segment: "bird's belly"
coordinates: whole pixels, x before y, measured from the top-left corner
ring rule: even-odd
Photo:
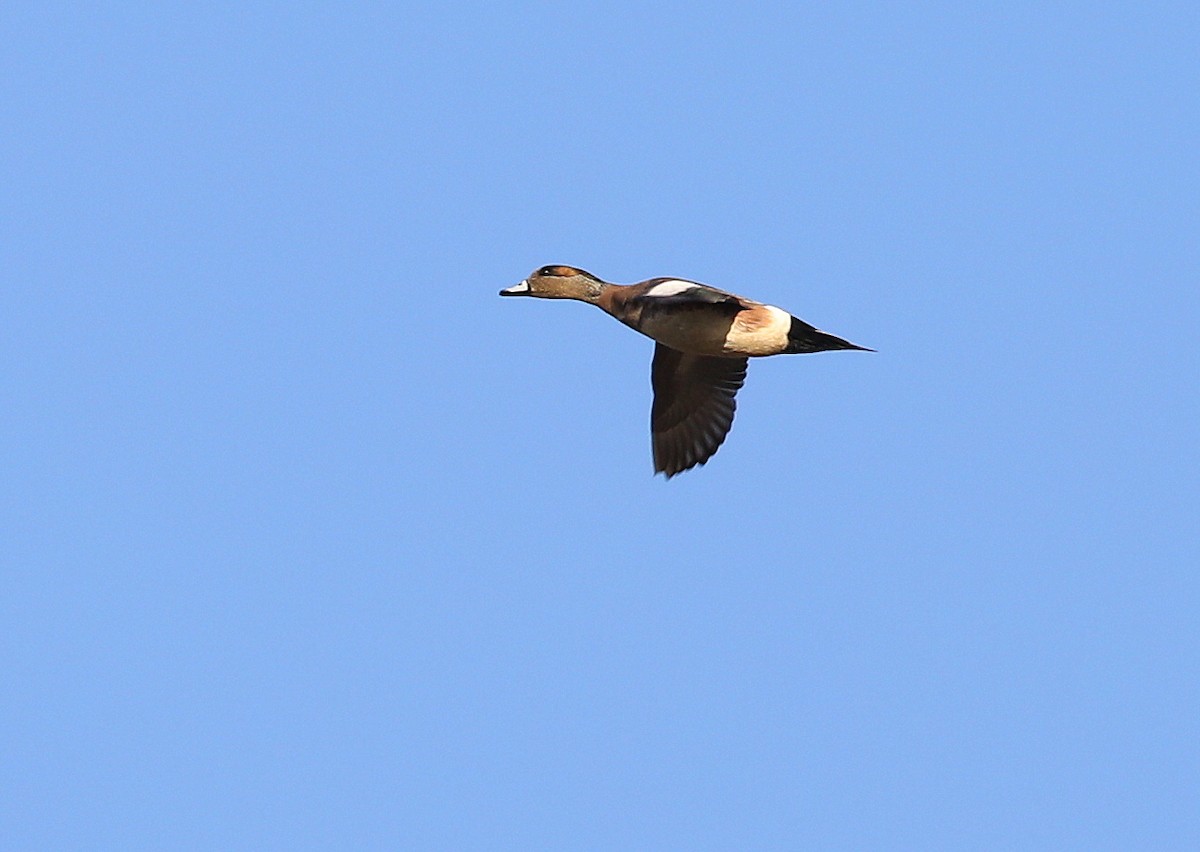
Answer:
[[[729,323],[696,322],[695,316],[678,316],[645,317],[638,327],[638,330],[660,343],[682,352],[699,355],[726,355],[725,343],[729,328]]]

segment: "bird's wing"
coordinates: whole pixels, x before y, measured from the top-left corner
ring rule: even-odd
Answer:
[[[736,408],[735,395],[744,383],[748,359],[691,355],[656,342],[651,375],[654,395],[651,417],[652,442],[655,471],[664,473],[668,478],[707,461],[722,444],[732,425]]]
[[[752,303],[740,297],[697,282],[663,278],[644,282],[649,285],[645,291],[631,298],[631,302],[643,308],[677,308],[691,306],[720,306],[733,314]]]

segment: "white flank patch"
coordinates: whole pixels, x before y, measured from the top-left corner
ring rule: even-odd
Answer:
[[[748,329],[740,325],[735,321],[725,340],[725,352],[751,356],[763,356],[777,354],[786,349],[791,322],[791,314],[775,306],[762,306],[770,313],[771,321],[767,324]]]
[[[664,297],[677,295],[698,286],[694,282],[690,282],[679,280],[670,280],[657,284],[646,291],[645,295],[651,297]]]

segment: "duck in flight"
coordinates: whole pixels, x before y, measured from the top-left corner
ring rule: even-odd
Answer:
[[[654,469],[668,478],[708,461],[723,443],[731,427],[736,409],[735,395],[744,383],[749,357],[837,350],[873,351],[820,330],[780,309],[689,280],[656,277],[633,285],[612,285],[579,268],[554,264],[540,268],[520,283],[500,291],[500,295],[577,300],[596,305],[623,323],[656,341],[651,372],[653,395],[651,426]]]

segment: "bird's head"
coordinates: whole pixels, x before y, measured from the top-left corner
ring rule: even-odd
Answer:
[[[518,284],[500,291],[500,296],[529,296],[545,298],[575,299],[594,303],[607,284],[588,272],[574,267],[562,265],[548,265],[538,269]]]

